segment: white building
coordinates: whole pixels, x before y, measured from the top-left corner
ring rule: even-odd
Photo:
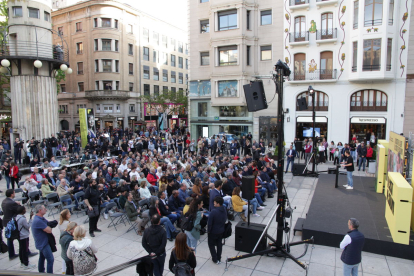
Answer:
[[[364,140],[368,132],[374,132],[378,139],[387,139],[389,131],[403,132],[404,108],[408,37],[410,24],[408,14],[411,9],[411,0],[327,0],[285,0],[284,26],[285,32],[284,41],[285,45],[284,56],[292,71],[289,81],[285,83],[285,106],[290,111],[285,117],[285,139],[288,144],[296,137],[311,135],[312,119],[311,97],[307,94],[308,86],[312,86],[317,92],[315,100],[316,118],[316,130],[330,141],[346,143],[355,133],[359,140]],[[296,100],[302,97],[308,98],[308,110],[299,111]]]

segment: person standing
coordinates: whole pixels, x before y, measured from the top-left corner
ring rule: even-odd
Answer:
[[[169,261],[169,270],[175,274],[183,269],[187,270],[191,275],[195,275],[194,270],[197,264],[196,259],[195,252],[186,244],[187,237],[185,233],[180,233],[177,237],[175,243],[175,247],[172,249]],[[180,270],[177,269],[177,267],[180,262]],[[183,266],[182,263],[187,264]]]
[[[347,234],[341,242],[340,247],[343,251],[341,255],[341,259],[343,263],[343,276],[358,276],[358,267],[361,262],[362,257],[361,255],[365,239],[364,235],[358,230],[359,225],[359,221],[354,218],[350,218],[348,222],[348,227],[350,231]]]
[[[167,238],[166,233],[164,229],[160,224],[160,219],[161,219],[160,215],[156,214],[151,217],[151,225],[149,228],[145,229],[142,240],[142,245],[147,252],[150,256],[154,267],[153,270],[155,276],[162,276],[163,272],[166,255],[165,248],[166,248]]]
[[[32,228],[32,232],[35,242],[36,249],[38,249],[40,254],[38,264],[38,270],[41,274],[45,272],[45,260],[47,260],[47,273],[53,274],[53,269],[54,257],[51,248],[49,244],[49,236],[48,234],[52,233],[52,228],[48,225],[48,221],[44,217],[47,211],[44,205],[36,205],[35,208],[36,215],[33,220],[31,228]]]
[[[305,164],[307,164],[311,157],[312,151],[312,147],[311,142],[307,142],[307,143],[304,148],[305,156]],[[315,161],[315,158],[314,159]]]
[[[70,222],[67,226],[66,228],[61,234],[59,242],[61,246],[61,256],[65,264],[65,273],[61,273],[63,274],[70,275],[74,275],[74,271],[73,264],[72,260],[68,258],[67,253],[69,246],[70,242],[73,241],[73,233],[76,227],[77,227],[77,223],[75,222]]]
[[[14,144],[14,156],[15,158],[14,163],[17,163],[18,160],[20,165],[21,163],[21,150],[23,146],[23,142],[20,141],[19,138],[16,138]]]
[[[92,210],[97,209],[98,211],[97,215],[93,217],[89,217],[89,233],[91,237],[95,237],[94,232],[101,232],[101,230],[97,228],[97,224],[99,220],[100,215],[100,211],[101,201],[100,193],[98,190],[97,182],[94,180],[86,190],[85,193],[84,201],[85,203],[88,207],[89,211],[94,211]]]
[[[369,167],[369,163],[373,156],[373,150],[371,144],[368,144],[367,147],[367,153],[366,157],[367,161],[366,167],[368,168]]]
[[[67,258],[73,261],[73,267],[74,275],[87,275],[91,274],[95,271],[97,264],[97,259],[95,253],[99,250],[93,245],[92,240],[86,237],[86,229],[82,226],[77,226],[73,233],[73,240],[69,244],[67,251]]]
[[[349,150],[346,150],[345,153],[345,160],[346,160],[343,165],[346,168],[347,172],[347,185],[342,185],[347,189],[353,189],[353,179],[352,174],[354,170],[354,162]]]
[[[19,254],[21,265],[23,265],[23,269],[28,270],[35,268],[37,266],[33,264],[29,264],[29,241],[30,229],[32,222],[33,212],[30,213],[30,217],[29,222],[27,221],[25,216],[26,210],[24,206],[18,206],[17,210],[18,214],[16,217],[17,225],[19,232]]]
[[[191,202],[188,212],[186,214],[187,217],[191,217],[193,220],[193,226],[192,230],[189,231],[185,230],[186,237],[188,246],[195,252],[196,250],[197,244],[200,238],[200,231],[202,227],[201,227],[200,223],[204,215],[203,211],[202,210],[203,206],[203,202],[201,198],[197,198]],[[179,234],[176,238],[177,240],[178,238]],[[177,241],[176,239],[176,247],[177,245]],[[170,258],[170,262],[171,264],[171,260]]]
[[[360,146],[358,146],[357,150],[359,158],[358,172],[359,170],[360,172],[361,165],[363,165],[363,171],[365,171],[365,167],[367,152],[367,148],[365,146],[364,142],[361,142]]]
[[[296,151],[294,150],[292,145],[291,145],[289,150],[288,150],[286,154],[287,158],[287,164],[285,172],[286,173],[288,172],[289,164],[291,164],[291,170],[293,171],[294,160],[296,155]]]
[[[217,264],[217,265],[221,263],[222,245],[222,241],[223,235],[225,228],[225,224],[227,220],[227,214],[226,210],[223,206],[223,198],[220,196],[216,196],[214,199],[214,207],[211,212],[209,216],[208,223],[208,244],[210,252],[212,257],[212,261]]]
[[[10,164],[10,170],[9,177],[10,175],[11,186],[13,190],[16,188],[15,185],[18,187],[19,178],[18,173],[19,173],[19,169],[15,162],[12,161]]]
[[[18,209],[20,206],[18,203],[13,200],[15,197],[15,193],[13,189],[8,189],[5,194],[6,198],[2,201],[1,208],[4,214],[3,220],[2,221],[2,225],[3,227],[7,227],[8,222],[14,217],[18,214]],[[20,255],[15,254],[14,244],[13,243],[13,239],[9,238],[8,237],[7,242],[9,256],[9,260],[12,260],[18,257]]]

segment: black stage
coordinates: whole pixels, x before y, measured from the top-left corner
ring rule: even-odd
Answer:
[[[363,251],[395,257],[414,260],[414,235],[411,230],[411,240],[410,245],[406,245],[395,243],[392,240],[385,217],[385,208],[386,200],[384,194],[379,194],[375,192],[375,178],[354,176],[354,190],[346,190],[342,185],[346,184],[347,180],[345,175],[339,175],[338,188],[335,188],[335,175],[321,174],[305,221],[303,227],[302,235],[304,240],[313,236],[316,244],[334,247],[338,247],[345,234],[349,231],[347,225],[348,219],[352,217],[358,219],[360,223],[359,229],[365,236],[365,243]]]

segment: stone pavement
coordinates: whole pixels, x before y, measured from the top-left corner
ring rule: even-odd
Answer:
[[[233,262],[225,272],[225,263],[218,265],[212,263],[207,243],[207,235],[202,235],[197,250],[197,260],[196,275],[250,275],[255,276],[264,275],[284,275],[289,276],[306,275],[305,271],[292,261],[274,257],[258,256]],[[132,232],[126,233],[127,227],[123,225],[116,228],[107,228],[110,220],[99,220],[98,228],[102,229],[102,233],[96,233],[93,243],[98,247],[98,271],[120,264],[147,254],[141,244],[141,237]],[[299,260],[309,265],[308,275],[343,275],[341,258],[341,249],[316,245],[309,247],[306,255]],[[376,275],[380,276],[384,275],[403,276],[413,275],[414,267],[414,262],[410,260],[400,259],[364,252],[359,275],[369,276]],[[293,177],[291,173],[287,173],[284,178],[288,195],[292,205],[295,209],[292,218],[292,229],[298,217],[305,217],[312,199],[317,182],[317,178]],[[262,211],[258,212],[261,217],[251,217],[251,222],[267,224],[276,204],[276,198],[266,200],[267,207]],[[20,270],[20,262],[18,258],[10,262],[7,254],[0,254],[0,269]],[[222,261],[229,257],[233,257],[243,253],[234,250],[234,237],[232,236],[223,248]],[[54,254],[55,258],[54,270],[58,275],[61,271],[62,263],[60,245]],[[167,255],[164,275],[173,275],[168,269],[169,255],[175,243],[167,241]],[[295,256],[299,256],[304,252],[305,246],[301,245],[291,248],[291,253]],[[112,275],[136,275],[135,266]],[[83,225],[86,215],[77,218],[76,213],[71,219]],[[270,228],[269,234],[275,237],[276,233],[276,222],[273,221]],[[333,164],[326,164],[318,166],[320,171],[325,170]],[[0,190],[5,191],[5,182],[3,179],[0,183]],[[344,235],[347,231],[347,221],[343,221]],[[33,239],[31,237],[30,246],[31,250],[35,251]],[[37,264],[38,256],[30,258],[31,262]],[[301,239],[299,235],[290,238],[293,242]],[[53,232],[55,237],[59,237],[59,231],[55,228]],[[0,203],[4,198],[4,194],[0,194]],[[363,171],[354,173],[358,175],[364,175]],[[50,221],[54,217],[45,217]],[[232,226],[238,223],[238,217]],[[15,248],[18,249],[18,245],[15,241]]]

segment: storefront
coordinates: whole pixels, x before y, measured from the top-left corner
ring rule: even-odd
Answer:
[[[302,140],[313,136],[313,120],[312,116],[300,116],[296,118],[296,138],[300,138]],[[323,116],[318,116],[316,117],[315,118],[315,137],[327,138],[328,140],[328,118]]]
[[[369,140],[372,132],[375,134],[376,139],[386,139],[386,119],[383,117],[351,117],[350,122],[350,129],[349,134],[350,132],[349,140],[351,141],[354,134],[356,135],[358,141],[365,141]]]
[[[117,117],[117,127],[123,129],[124,129],[124,117]]]
[[[97,129],[101,129],[101,123],[100,119],[95,117],[95,124]]]
[[[137,117],[135,116],[129,116],[128,119],[128,126],[130,129],[134,129],[135,123],[137,121]]]
[[[259,118],[259,138],[263,140],[266,145],[268,145],[270,141],[273,145],[274,146],[276,145],[277,137],[277,117],[274,117],[262,116],[260,117]]]
[[[173,129],[176,127],[182,127],[182,126],[186,127],[187,125],[187,117],[183,117],[179,115],[171,115],[166,117],[172,117],[169,120],[169,126],[172,130]]]

